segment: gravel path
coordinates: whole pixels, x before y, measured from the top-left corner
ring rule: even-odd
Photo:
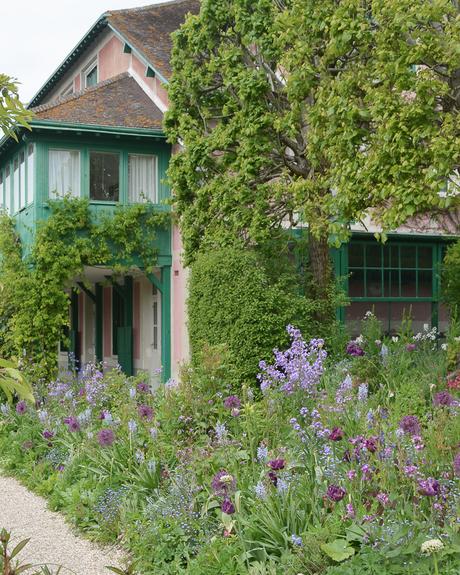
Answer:
[[[111,572],[104,568],[108,565],[119,566],[123,565],[123,554],[116,548],[102,547],[80,537],[76,536],[60,514],[49,510],[44,499],[30,492],[13,478],[0,477],[0,530],[3,526],[10,532],[15,543],[30,537],[31,541],[19,556],[24,561],[35,564],[57,564],[69,568],[78,575],[110,575]],[[61,571],[62,575],[69,575],[70,571],[66,569]]]

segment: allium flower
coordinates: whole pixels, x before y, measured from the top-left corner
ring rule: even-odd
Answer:
[[[138,406],[138,413],[140,417],[150,422],[153,418],[153,414],[154,414],[152,407],[143,404]]]
[[[440,487],[439,482],[435,479],[430,477],[425,480],[421,480],[418,482],[419,488],[419,493],[423,495],[431,497],[438,495],[440,491]]]
[[[343,439],[344,435],[344,433],[342,429],[338,427],[334,427],[336,428],[333,428],[329,436],[329,439],[332,441],[339,441]]]
[[[23,400],[22,400],[18,402],[16,406],[16,412],[20,415],[22,415],[26,413],[27,411],[27,405],[25,401]]]
[[[269,471],[268,474],[267,473],[269,479],[276,488],[278,481],[278,477],[275,471]]]
[[[443,542],[439,539],[433,539],[431,540],[425,541],[421,546],[421,552],[424,554],[430,554],[435,553],[442,550],[444,546]]]
[[[399,427],[403,430],[404,433],[411,435],[420,435],[421,429],[420,423],[417,417],[413,415],[407,415],[402,418],[399,423]]]
[[[297,534],[292,534],[291,537],[291,541],[293,545],[301,547],[303,544],[302,538],[301,537],[296,535]]]
[[[448,392],[444,390],[437,393],[435,395],[433,399],[433,404],[438,407],[443,406],[448,406],[452,405],[456,402],[455,401],[452,395]]]
[[[364,356],[365,352],[364,351],[356,341],[352,340],[347,344],[346,351],[347,354],[353,356]]]
[[[230,515],[235,513],[235,508],[233,504],[230,499],[226,498],[223,502],[221,506],[221,511],[226,514]]]
[[[44,430],[42,434],[43,438],[47,440],[51,440],[54,436],[54,433],[52,431],[48,430]]]
[[[79,432],[81,428],[79,422],[77,418],[73,416],[64,419],[64,422],[67,426],[69,431],[72,432]]]
[[[460,477],[460,452],[456,454],[456,455],[453,462],[453,466],[454,474],[458,477]]]
[[[406,349],[408,352],[412,352],[415,351],[417,346],[416,345],[415,343],[409,343],[406,345]]]
[[[236,488],[236,481],[234,477],[225,470],[221,470],[212,478],[211,486],[215,494],[221,496],[228,496],[228,494],[234,492]]]
[[[99,445],[103,447],[108,447],[112,445],[114,443],[115,439],[115,435],[112,429],[104,428],[98,432],[97,437]]]
[[[235,395],[233,395],[228,397],[224,400],[223,404],[226,409],[230,409],[235,408],[239,409],[241,406],[241,400]]]
[[[339,486],[334,485],[330,485],[327,489],[326,495],[331,501],[338,502],[342,500],[345,496],[346,494],[346,490]]]
[[[274,471],[276,471],[284,469],[286,463],[284,459],[273,459],[275,460],[271,460],[268,462],[268,466]]]
[[[141,393],[146,394],[150,392],[150,387],[148,383],[144,382],[139,382],[141,383],[138,383],[136,388],[139,393]]]

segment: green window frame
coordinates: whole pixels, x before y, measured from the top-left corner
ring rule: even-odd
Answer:
[[[436,245],[428,243],[400,242],[389,242],[385,244],[366,241],[357,241],[349,243],[348,250],[348,293],[352,301],[433,301],[436,297],[436,267]]]

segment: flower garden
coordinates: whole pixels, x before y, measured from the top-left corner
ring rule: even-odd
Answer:
[[[132,561],[131,572],[143,575],[188,574],[199,575],[259,575],[458,574],[460,570],[460,378],[453,368],[459,344],[453,327],[446,343],[440,346],[435,332],[426,330],[414,336],[406,329],[396,338],[383,338],[376,318],[369,313],[362,323],[362,336],[349,342],[339,333],[336,342],[326,344],[320,339],[305,342],[299,330],[288,326],[291,345],[287,350],[275,350],[272,362],[261,362],[258,385],[235,386],[221,352],[210,349],[199,364],[185,368],[180,384],[170,380],[165,386],[151,386],[141,375],[128,379],[118,370],[103,372],[98,366],[88,365],[77,376],[69,372],[41,389],[35,406],[24,401],[0,406],[0,466],[33,490],[47,497],[52,508],[63,512],[71,523],[95,540],[117,542],[127,550]]]

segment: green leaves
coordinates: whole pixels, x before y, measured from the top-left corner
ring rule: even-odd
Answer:
[[[7,399],[10,403],[13,399],[14,395],[16,395],[21,399],[27,400],[32,403],[35,401],[33,394],[32,387],[24,375],[17,368],[17,364],[13,361],[9,361],[0,359],[0,388],[6,396]]]
[[[355,551],[353,547],[351,547],[345,539],[335,539],[332,543],[322,544],[321,549],[332,559],[337,562],[341,562],[345,560],[354,555]]]
[[[30,129],[29,123],[33,117],[33,113],[26,109],[19,99],[17,85],[13,79],[4,74],[0,74],[0,134],[4,131],[4,134],[11,137],[17,141],[16,128],[20,126]]]

